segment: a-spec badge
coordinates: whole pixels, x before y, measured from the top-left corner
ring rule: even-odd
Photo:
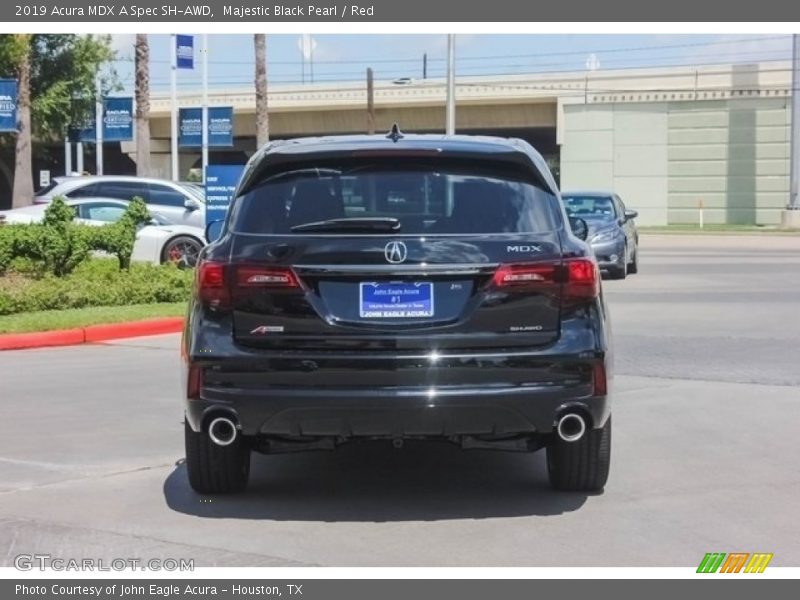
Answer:
[[[273,326],[264,325],[254,328],[249,334],[256,335],[264,335],[270,333],[279,333],[284,332],[284,326]]]

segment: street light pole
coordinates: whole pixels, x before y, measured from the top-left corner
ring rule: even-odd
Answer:
[[[104,125],[103,112],[102,83],[99,73],[96,78],[96,92],[95,115],[95,132],[96,164],[96,175],[103,175],[104,168],[103,145],[103,123]]]
[[[800,228],[800,35],[794,33],[793,40],[792,81],[791,90],[791,125],[790,170],[790,187],[789,202],[782,214],[781,225],[785,228]]]
[[[446,135],[453,135],[455,132],[455,34],[448,34],[447,53],[447,90],[446,113]]]
[[[170,49],[171,59],[171,178],[174,182],[178,180],[179,172],[178,138],[178,117],[177,94],[177,38],[176,34],[172,34],[170,38],[171,50]]]
[[[203,34],[202,79],[202,143],[201,164],[202,170],[201,179],[204,185],[206,182],[206,169],[208,165],[209,159],[208,126],[209,128],[208,91],[208,34]]]

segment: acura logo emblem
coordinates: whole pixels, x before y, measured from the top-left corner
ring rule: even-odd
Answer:
[[[402,241],[393,241],[386,244],[384,252],[386,260],[390,263],[397,264],[404,262],[407,257],[407,247]]]

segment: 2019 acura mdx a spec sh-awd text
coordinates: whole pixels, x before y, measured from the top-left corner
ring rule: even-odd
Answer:
[[[546,448],[549,478],[555,489],[597,491],[606,483],[610,459],[610,333],[596,260],[587,244],[573,234],[554,180],[540,155],[524,141],[484,137],[400,134],[395,128],[389,136],[346,136],[274,142],[252,156],[240,181],[220,238],[202,251],[182,344],[185,372],[185,430],[187,471],[192,488],[201,493],[236,492],[247,486],[251,451],[266,453],[331,448],[355,439],[387,439],[400,447],[405,439],[448,440],[463,447],[524,451]],[[576,220],[572,227],[586,232],[586,224]]]

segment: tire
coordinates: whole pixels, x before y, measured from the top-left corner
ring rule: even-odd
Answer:
[[[250,450],[240,434],[229,446],[219,446],[211,441],[205,432],[195,432],[185,421],[185,439],[186,465],[190,485],[197,492],[203,494],[224,494],[240,492],[244,490],[248,482],[250,466]]]
[[[161,259],[162,263],[172,262],[181,268],[193,268],[196,264],[198,256],[203,247],[202,242],[195,237],[189,236],[179,235],[167,241],[163,247]]]
[[[611,416],[601,429],[590,429],[582,438],[575,442],[566,442],[556,437],[547,448],[547,464],[550,483],[556,490],[580,492],[601,491],[605,485],[609,475],[611,442]]]
[[[636,274],[639,272],[638,265],[638,245],[634,247],[633,257],[631,261],[627,267],[627,274]]]

